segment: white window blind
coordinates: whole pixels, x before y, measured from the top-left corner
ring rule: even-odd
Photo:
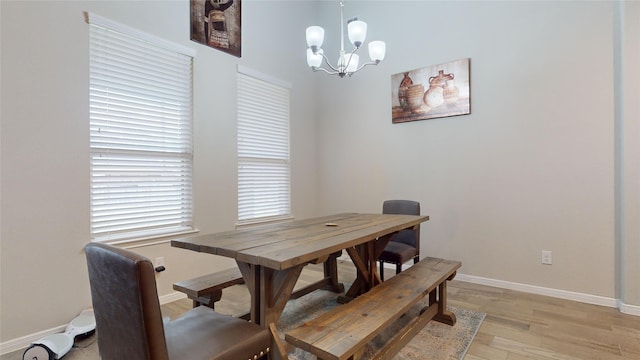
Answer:
[[[192,104],[192,56],[170,49],[166,42],[160,46],[145,38],[115,30],[99,18],[90,15],[90,137],[91,171],[91,237],[96,241],[154,237],[192,230]]]
[[[254,73],[248,74],[244,71],[238,73],[238,130],[237,141],[238,163],[238,224],[276,220],[290,217],[289,125],[290,91],[288,87],[256,77]]]

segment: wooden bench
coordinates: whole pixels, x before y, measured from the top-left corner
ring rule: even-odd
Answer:
[[[214,273],[201,276],[191,279],[180,281],[173,284],[173,289],[185,293],[189,299],[192,299],[194,308],[202,304],[209,307],[214,308],[214,304],[221,299],[222,289],[233,285],[245,283],[239,268],[233,268]],[[336,292],[340,292],[344,291],[344,286],[338,282],[337,275],[337,258],[343,253],[339,251],[324,258],[316,259],[313,263],[323,263],[325,276],[322,280],[299,289],[292,293],[291,298],[293,299],[298,298],[318,289],[324,289]],[[247,319],[250,315],[243,315]]]
[[[332,359],[336,360],[358,359],[364,350],[365,345],[393,323],[420,301],[429,295],[429,306],[424,308],[419,314],[393,335],[391,339],[375,355],[374,359],[390,359],[420,331],[431,319],[451,325],[456,323],[455,314],[446,310],[446,282],[455,276],[457,269],[461,266],[460,262],[434,258],[425,258],[410,268],[377,286],[346,304],[341,305],[285,334],[286,341],[295,346],[314,354],[320,359]]]
[[[243,284],[244,281],[239,269],[236,267],[233,268],[201,276],[195,278],[177,282],[173,284],[173,289],[185,293],[189,299],[192,299],[194,308],[202,304],[214,309],[214,304],[221,299],[222,289],[237,284]]]

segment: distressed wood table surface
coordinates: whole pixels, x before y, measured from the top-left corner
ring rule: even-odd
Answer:
[[[338,281],[335,254],[343,250],[348,253],[357,269],[357,278],[347,293],[347,299],[355,297],[381,283],[377,270],[376,259],[388,241],[388,235],[403,229],[410,228],[428,220],[429,216],[375,214],[346,213],[308,219],[283,222],[206,235],[202,235],[172,240],[171,245],[175,247],[227,257],[235,259],[251,294],[251,318],[254,323],[267,327],[271,323],[277,323],[287,301],[292,297],[295,284],[304,266],[310,263],[324,263],[326,277],[318,283],[304,289],[305,293],[322,287],[340,293],[344,289]]]

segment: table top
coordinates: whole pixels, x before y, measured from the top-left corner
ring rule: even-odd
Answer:
[[[371,241],[381,236],[414,226],[430,219],[428,216],[376,214],[346,213],[301,220],[296,220],[250,227],[213,234],[188,237],[172,240],[171,246],[233,258],[241,262],[268,267],[273,269],[280,270],[306,263],[341,250]]]

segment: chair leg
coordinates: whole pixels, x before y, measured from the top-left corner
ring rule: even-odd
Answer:
[[[419,256],[416,256],[416,258],[415,256],[413,260],[415,265],[416,264],[419,262]]]
[[[398,263],[397,265],[396,263],[396,275],[400,273],[402,270],[402,264]]]
[[[383,261],[379,261],[380,272],[379,270],[379,272],[381,281],[384,281],[384,265]]]

